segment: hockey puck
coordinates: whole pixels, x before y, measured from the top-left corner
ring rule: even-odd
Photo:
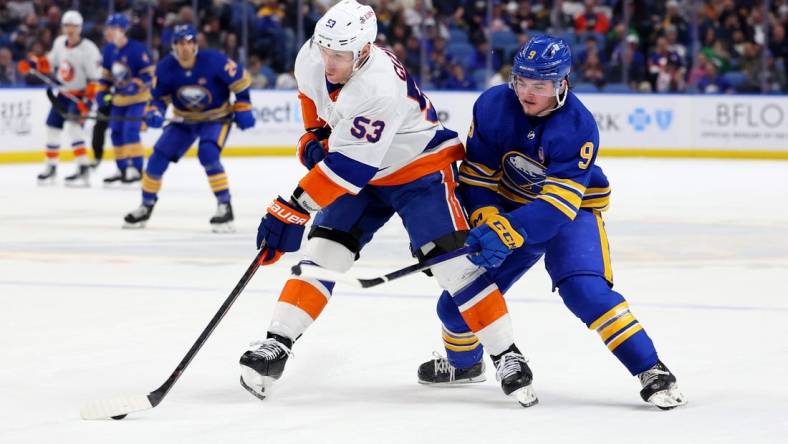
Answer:
[[[111,419],[116,420],[120,420],[124,419],[127,415],[128,414],[121,414],[123,415],[112,416]]]

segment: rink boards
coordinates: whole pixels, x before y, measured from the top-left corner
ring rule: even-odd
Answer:
[[[616,156],[746,158],[788,159],[788,95],[665,95],[643,94],[586,94],[578,94],[595,116],[599,126],[603,156]],[[232,130],[224,154],[228,156],[271,155],[293,155],[295,143],[303,130],[299,103],[294,91],[255,90],[251,94],[258,125],[247,131]],[[43,89],[37,88],[0,89],[0,163],[41,161],[45,139],[44,123],[50,106]],[[480,92],[428,92],[428,94],[445,126],[459,132],[463,138],[470,124],[473,104]],[[162,130],[148,129],[142,136],[145,147],[151,148]],[[86,135],[88,141],[93,122],[88,120]],[[65,159],[69,157],[68,150],[62,150]]]

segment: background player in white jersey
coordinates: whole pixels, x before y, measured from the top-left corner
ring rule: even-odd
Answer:
[[[99,50],[91,40],[81,38],[83,19],[79,12],[71,10],[64,13],[61,21],[63,34],[55,39],[52,49],[45,57],[31,58],[20,62],[19,69],[24,74],[34,69],[43,74],[53,73],[59,86],[59,92],[56,99],[56,106],[69,113],[86,115],[95,96],[101,59]],[[55,179],[61,139],[61,132],[65,129],[78,165],[75,173],[65,178],[67,186],[89,186],[89,161],[83,133],[82,122],[65,119],[53,106],[47,118],[46,151],[46,166],[44,171],[38,175],[39,182],[50,182]]]
[[[430,102],[394,55],[372,44],[378,35],[375,11],[352,0],[343,0],[331,8],[317,23],[314,35],[299,51],[295,69],[307,132],[299,142],[299,158],[310,169],[289,199],[275,198],[258,230],[257,246],[263,249],[262,264],[275,262],[283,253],[299,250],[306,222],[316,213],[305,254],[305,261],[339,272],[347,271],[377,230],[395,213],[399,215],[409,235],[412,254],[423,260],[463,246],[469,226],[455,193],[457,183],[454,162],[462,158],[464,150],[455,132],[442,127]],[[483,269],[461,257],[432,268],[431,273],[459,306],[463,317],[488,352],[492,354],[504,391],[526,407],[537,403],[531,387],[531,372],[514,343],[511,322],[501,293]],[[333,290],[334,282],[292,276],[283,288],[264,341],[257,342],[241,358],[241,384],[260,399],[267,397],[271,382],[280,377],[294,341],[299,338],[327,304]],[[511,227],[500,225],[500,231],[511,231]]]

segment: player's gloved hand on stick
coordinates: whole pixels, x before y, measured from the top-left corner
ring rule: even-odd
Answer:
[[[164,117],[160,110],[156,107],[153,107],[147,111],[144,116],[144,120],[147,125],[152,128],[162,128],[164,121]]]
[[[257,247],[265,249],[260,265],[266,265],[274,263],[286,252],[297,251],[300,247],[306,223],[310,218],[309,213],[296,203],[286,201],[280,196],[267,208],[267,213],[262,219],[258,228]]]
[[[17,64],[17,68],[19,72],[23,75],[28,75],[32,69],[33,70],[43,73],[49,73],[49,68],[48,61],[45,56],[40,56],[38,57],[31,55],[28,58],[20,60]]]
[[[524,245],[527,237],[525,230],[516,230],[504,215],[495,214],[489,216],[485,223],[471,230],[466,241],[466,245],[477,250],[478,253],[469,255],[468,259],[476,265],[490,269],[498,267],[513,250]]]
[[[474,228],[486,223],[491,216],[497,215],[501,212],[497,207],[493,206],[485,206],[477,209],[471,213],[470,220],[471,226]]]
[[[240,101],[233,104],[234,116],[234,120],[239,129],[244,130],[254,127],[256,121],[254,115],[252,111],[253,109],[251,104],[247,102]]]
[[[108,91],[101,91],[97,93],[96,98],[96,102],[98,107],[101,108],[105,107],[110,104],[111,104],[112,99],[112,95],[113,94]]]
[[[297,144],[297,154],[300,161],[304,166],[311,170],[314,166],[326,157],[328,150],[328,138],[331,132],[326,128],[311,129],[302,135]]]

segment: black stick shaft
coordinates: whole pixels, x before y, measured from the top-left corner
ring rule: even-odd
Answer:
[[[247,269],[243,276],[229,295],[189,350],[166,381],[157,389],[147,395],[153,407],[157,406],[167,394],[211,335],[217,326],[227,313],[238,297],[252,278],[260,266],[260,262],[264,249],[261,249]]]

